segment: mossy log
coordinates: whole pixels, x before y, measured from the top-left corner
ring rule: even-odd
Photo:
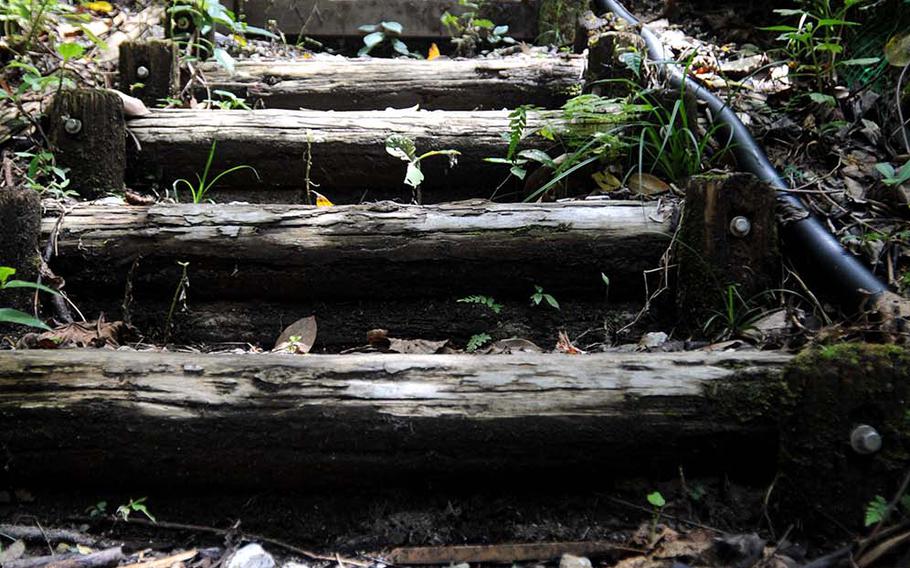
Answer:
[[[249,106],[260,103],[266,108],[280,109],[345,110],[363,110],[419,106],[424,109],[457,110],[494,110],[530,104],[548,108],[558,108],[579,88],[585,61],[578,57],[539,57],[519,56],[499,59],[439,59],[431,61],[400,59],[343,58],[338,57],[291,61],[238,61],[232,74],[211,62],[202,66],[209,88],[229,91],[245,99]],[[205,90],[199,89],[197,98],[206,96]]]
[[[633,202],[537,204],[494,204],[482,200],[420,207],[383,202],[368,205],[335,207],[228,205],[77,206],[67,214],[61,226],[54,269],[68,280],[69,290],[123,291],[133,261],[141,259],[133,281],[134,293],[169,297],[179,279],[178,261],[188,262],[194,297],[201,300],[238,299],[300,302],[329,299],[449,297],[480,293],[528,298],[537,283],[553,294],[605,297],[601,272],[611,278],[611,296],[626,297],[641,290],[641,271],[654,267],[670,241],[671,222],[657,220],[657,206]],[[44,229],[50,232],[53,220],[48,217]]]
[[[83,89],[57,91],[48,112],[48,136],[58,166],[68,169],[69,187],[85,198],[99,198],[109,192],[119,192],[123,190],[126,164],[126,134],[122,99],[115,93],[103,90]]]
[[[715,405],[713,392],[748,386],[754,390],[776,385],[789,356],[773,353],[712,353],[476,356],[466,355],[366,355],[356,356],[218,355],[75,350],[0,352],[0,445],[5,451],[0,483],[16,487],[66,478],[69,486],[128,487],[299,487],[321,484],[384,484],[436,478],[465,479],[570,472],[577,479],[587,471],[602,478],[635,471],[674,475],[682,465],[686,472],[759,469],[774,452],[774,421],[746,420]]]
[[[405,38],[447,38],[451,35],[440,20],[444,12],[460,13],[465,10],[452,0],[236,0],[237,11],[245,16],[245,20],[252,25],[264,27],[271,21],[287,35],[318,38],[333,37],[360,37],[365,34],[358,29],[362,25],[386,21],[399,22],[403,28],[401,36]],[[519,40],[532,41],[537,37],[537,20],[538,0],[489,0],[483,7],[482,16],[491,20],[498,25],[509,25],[509,35]]]
[[[231,111],[158,110],[147,116],[130,120],[129,127],[140,147],[131,144],[130,171],[133,184],[157,183],[167,189],[177,179],[195,180],[204,168],[213,142],[217,142],[211,175],[242,163],[257,168],[259,180],[251,171],[240,171],[221,179],[211,196],[216,198],[221,187],[243,187],[249,191],[284,189],[304,194],[308,170],[312,181],[335,203],[349,203],[393,197],[409,200],[412,190],[403,183],[407,164],[386,152],[385,143],[390,134],[404,135],[415,142],[418,155],[431,150],[456,150],[461,153],[454,168],[445,157],[432,157],[420,163],[425,177],[421,186],[426,202],[448,201],[473,197],[489,197],[508,176],[508,167],[484,162],[485,157],[505,157],[509,144],[502,136],[509,131],[508,111],[362,111],[334,112],[281,110]],[[548,123],[558,131],[562,128],[556,113],[529,116],[529,130]],[[528,137],[522,147],[545,148],[548,142],[541,137]],[[186,190],[181,199],[190,199]]]
[[[150,107],[156,106],[159,102],[177,93],[179,78],[178,47],[175,41],[154,39],[145,41],[131,41],[122,43],[119,48],[119,78],[120,90],[140,99]]]

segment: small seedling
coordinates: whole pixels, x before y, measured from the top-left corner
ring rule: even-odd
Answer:
[[[188,188],[195,204],[201,203],[212,188],[221,178],[237,171],[247,169],[253,172],[258,181],[260,178],[258,173],[252,166],[244,165],[240,165],[232,167],[220,173],[210,181],[208,181],[209,172],[214,158],[216,147],[216,141],[212,141],[206,164],[201,177],[196,173],[197,184],[195,185],[183,178],[176,180],[173,184],[173,188],[176,198],[179,186],[182,184]]]
[[[102,500],[93,505],[85,509],[86,514],[88,514],[90,518],[95,519],[104,518],[107,514],[107,501]]]
[[[135,512],[139,512],[143,514],[154,523],[157,523],[156,518],[149,512],[145,503],[147,498],[145,497],[138,499],[130,499],[129,503],[119,506],[115,513],[125,521],[129,519],[131,513]]]
[[[659,491],[656,491],[647,495],[646,498],[649,503],[653,507],[653,511],[650,528],[650,536],[649,540],[653,543],[656,532],[657,525],[659,522],[662,511],[666,504],[666,500]]]
[[[545,292],[541,286],[535,284],[535,291],[530,298],[532,306],[539,306],[543,300],[553,308],[559,310],[560,308],[559,304],[553,296]]]
[[[474,56],[483,43],[494,48],[499,45],[517,43],[514,39],[506,35],[509,29],[507,25],[497,25],[491,20],[478,17],[486,0],[458,0],[458,4],[463,10],[457,15],[445,11],[439,20],[448,29],[457,56],[470,57]]]
[[[889,163],[879,163],[875,165],[876,170],[882,175],[882,183],[889,186],[893,186],[900,185],[910,180],[910,159],[904,163],[904,164],[898,171]]]
[[[358,56],[365,56],[371,53],[373,49],[383,44],[389,45],[393,51],[399,54],[410,57],[420,57],[416,53],[412,53],[404,42],[399,37],[403,31],[403,27],[400,23],[392,21],[384,21],[377,24],[362,25],[357,29],[367,34],[363,39],[364,46],[358,52]]]
[[[216,107],[222,110],[242,109],[243,110],[253,110],[246,103],[245,99],[236,95],[233,92],[217,89],[212,90],[212,94],[218,96],[220,100],[207,99],[205,102],[211,106]]]
[[[605,287],[605,297],[609,297],[610,284],[610,280],[608,276],[606,274],[602,273],[601,274],[602,282],[604,283]]]
[[[416,146],[413,140],[406,136],[396,134],[388,137],[385,143],[386,151],[391,155],[408,163],[404,181],[408,185],[414,188],[414,201],[418,204],[422,204],[422,197],[420,186],[424,179],[424,175],[421,169],[421,161],[432,156],[448,156],[450,163],[450,167],[455,165],[460,152],[456,150],[436,150],[427,152],[418,156],[416,150]]]
[[[481,295],[473,295],[456,300],[460,303],[470,303],[485,306],[496,314],[500,313],[503,307],[502,304],[497,303],[492,297]]]
[[[16,269],[5,266],[0,266],[0,290],[20,288],[33,289],[57,295],[57,291],[37,283],[19,280],[8,279],[16,273]],[[5,323],[19,324],[46,330],[51,330],[48,326],[40,320],[28,314],[12,308],[0,308],[0,322]]]

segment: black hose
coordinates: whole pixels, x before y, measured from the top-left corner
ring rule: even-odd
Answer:
[[[817,289],[824,290],[845,309],[859,312],[871,298],[879,296],[889,289],[870,270],[840,244],[835,238],[806,208],[800,200],[788,191],[789,187],[730,106],[697,82],[688,77],[675,65],[662,64],[666,78],[675,89],[684,86],[709,107],[713,118],[720,127],[721,136],[730,140],[733,145],[732,149],[740,169],[751,172],[765,182],[778,189],[778,200],[783,210],[798,213],[787,217],[804,217],[796,220],[785,220],[781,225],[780,231],[784,248],[798,270],[808,278]],[[666,63],[667,58],[659,38],[646,26],[641,25],[641,34],[647,46],[650,59]],[[631,25],[640,25],[639,21],[616,0],[594,0],[598,10],[611,12]]]

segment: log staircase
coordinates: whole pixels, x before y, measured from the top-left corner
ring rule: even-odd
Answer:
[[[152,343],[166,335],[173,344],[218,346],[249,343],[270,349],[285,325],[314,314],[320,328],[312,355],[79,351],[0,351],[0,439],[6,483],[19,484],[62,474],[88,484],[238,486],[271,482],[288,487],[368,479],[598,466],[629,472],[656,466],[650,456],[662,455],[660,473],[672,475],[680,464],[740,450],[774,435],[768,421],[744,419],[717,395],[778,377],[789,356],[773,353],[642,353],[478,355],[338,354],[366,343],[366,331],[385,327],[393,337],[444,340],[461,349],[472,335],[485,332],[497,340],[519,335],[550,351],[561,328],[581,345],[610,343],[616,331],[628,323],[644,301],[643,271],[658,266],[676,225],[672,209],[641,201],[586,201],[522,204],[516,180],[503,184],[507,168],[483,161],[507,153],[508,109],[527,102],[554,110],[581,86],[584,61],[577,56],[520,56],[503,59],[434,61],[329,59],[239,62],[234,76],[208,65],[209,86],[243,96],[256,110],[159,110],[127,121],[128,186],[161,190],[202,170],[212,141],[218,141],[213,173],[241,163],[256,168],[260,180],[245,172],[226,178],[210,196],[214,204],[161,203],[144,206],[80,204],[67,210],[47,209],[42,238],[58,238],[52,269],[66,280],[69,296],[87,314],[130,320]],[[387,154],[383,143],[391,133],[411,136],[420,151],[454,149],[462,153],[455,168],[440,160],[425,163],[424,205],[411,204],[411,190],[402,183],[406,164]],[[188,308],[167,321],[182,268],[188,262]],[[500,315],[457,300],[474,293],[492,296],[504,306]],[[304,206],[308,180],[337,205],[331,207]],[[560,309],[528,302],[537,285],[559,300]],[[350,35],[349,29],[329,18],[326,35]],[[542,111],[531,118],[559,125],[558,113]],[[212,473],[212,453],[233,466]],[[751,460],[767,462],[768,453],[752,453]]]

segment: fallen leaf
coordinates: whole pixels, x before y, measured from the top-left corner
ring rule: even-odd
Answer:
[[[910,64],[910,33],[896,35],[889,39],[884,48],[885,57],[890,65],[900,67]]]
[[[124,191],[124,197],[127,204],[137,206],[147,206],[152,205],[157,202],[154,196],[144,195],[128,190]]]
[[[26,550],[26,546],[22,540],[16,540],[1,551],[0,552],[0,565],[2,565],[17,560],[22,557]]]
[[[317,196],[316,203],[316,207],[330,207],[335,206],[328,198],[321,194],[315,191],[311,190],[313,194]]]
[[[440,56],[440,52],[438,47],[436,43],[431,43],[428,51],[427,60],[432,60],[436,59]]]
[[[82,4],[83,8],[93,11],[107,14],[113,11],[113,7],[111,3],[103,0],[97,0]]]
[[[77,322],[61,326],[53,330],[38,334],[34,333],[26,334],[20,342],[20,347],[28,348],[53,349],[68,347],[92,347],[96,348],[111,347],[117,347],[136,335],[136,329],[123,321],[107,322],[102,317],[95,321],[83,322]]]
[[[390,347],[390,342],[388,336],[388,330],[382,329],[374,329],[367,332],[367,340],[369,345],[374,348],[380,350],[388,350]]]
[[[133,97],[115,89],[106,89],[107,91],[118,95],[123,103],[124,113],[125,117],[143,117],[152,113],[140,99]]]
[[[592,178],[600,189],[605,192],[611,192],[621,187],[621,182],[618,178],[608,171],[605,170],[597,172],[592,175]]]
[[[574,355],[585,354],[585,352],[573,345],[566,332],[560,329],[557,343],[556,344],[556,350],[564,353]]]
[[[493,342],[484,352],[488,354],[532,353],[540,353],[544,351],[541,348],[529,340],[518,338],[509,338]]]
[[[84,545],[78,544],[76,544],[76,548],[79,553],[79,554],[86,555],[90,554],[95,551],[89,547]]]
[[[272,352],[289,352],[299,354],[305,354],[309,352],[314,344],[317,334],[317,325],[315,316],[310,316],[298,320],[287,327],[280,335]]]
[[[666,183],[655,176],[645,173],[635,173],[630,176],[626,184],[632,192],[637,194],[649,196],[666,192],[670,190],[670,186]]]

